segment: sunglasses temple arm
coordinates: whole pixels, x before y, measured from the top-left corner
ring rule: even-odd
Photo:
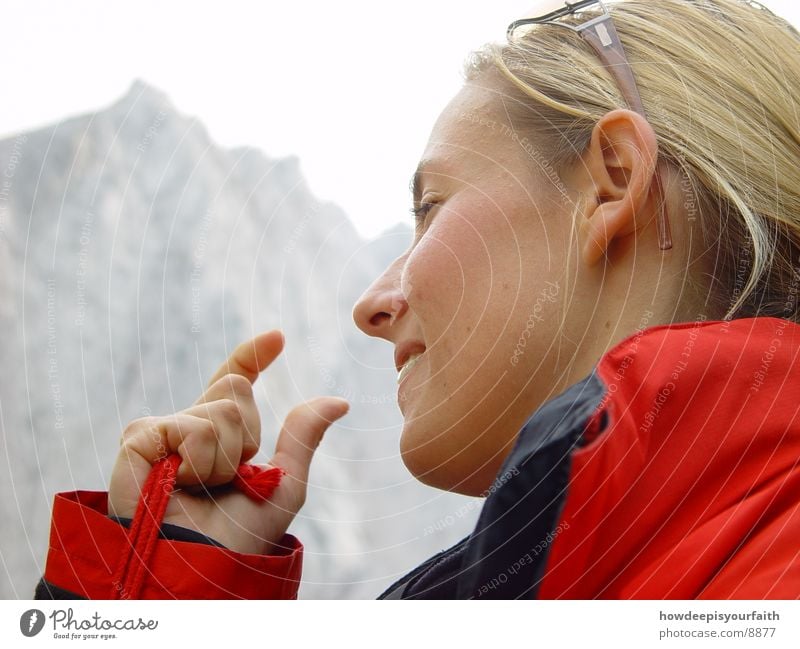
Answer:
[[[661,160],[657,160],[656,166],[655,181],[657,200],[659,203],[657,221],[658,242],[660,250],[667,250],[672,248],[672,242],[667,203],[666,204],[664,186],[665,168]]]
[[[634,80],[632,71],[613,23],[607,15],[583,25],[578,32],[593,48],[601,60],[617,81],[624,96],[631,109],[646,117],[641,98]]]

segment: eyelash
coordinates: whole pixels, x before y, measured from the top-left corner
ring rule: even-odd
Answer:
[[[419,205],[419,207],[414,207],[410,208],[409,212],[414,215],[415,219],[416,226],[419,227],[424,224],[426,217],[436,204],[435,202],[424,202]]]

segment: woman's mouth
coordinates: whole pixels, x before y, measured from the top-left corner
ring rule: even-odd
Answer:
[[[397,381],[399,385],[404,379],[415,365],[422,354],[423,353],[418,353],[414,354],[411,354],[406,362],[403,366],[398,374]]]

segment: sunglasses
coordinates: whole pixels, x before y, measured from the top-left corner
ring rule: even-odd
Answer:
[[[516,20],[509,25],[507,32],[508,41],[511,41],[517,29],[526,25],[552,25],[567,28],[577,33],[590,44],[615,80],[630,109],[647,118],[631,67],[618,36],[610,14],[602,0],[585,0],[572,3],[553,0],[538,3],[533,13],[537,14]],[[663,161],[657,160],[654,181],[657,203],[659,205],[657,221],[659,250],[669,250],[672,246],[671,235],[666,203],[664,199],[664,179],[665,170]],[[602,13],[578,25],[567,24],[559,22],[559,18],[577,13],[593,5],[598,5]]]

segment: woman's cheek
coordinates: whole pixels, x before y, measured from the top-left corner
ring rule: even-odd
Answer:
[[[402,289],[412,307],[421,317],[426,310],[438,313],[454,313],[454,306],[460,302],[464,292],[465,265],[460,253],[457,240],[453,242],[446,231],[443,236],[441,227],[431,227],[416,244],[407,261],[403,275]]]

